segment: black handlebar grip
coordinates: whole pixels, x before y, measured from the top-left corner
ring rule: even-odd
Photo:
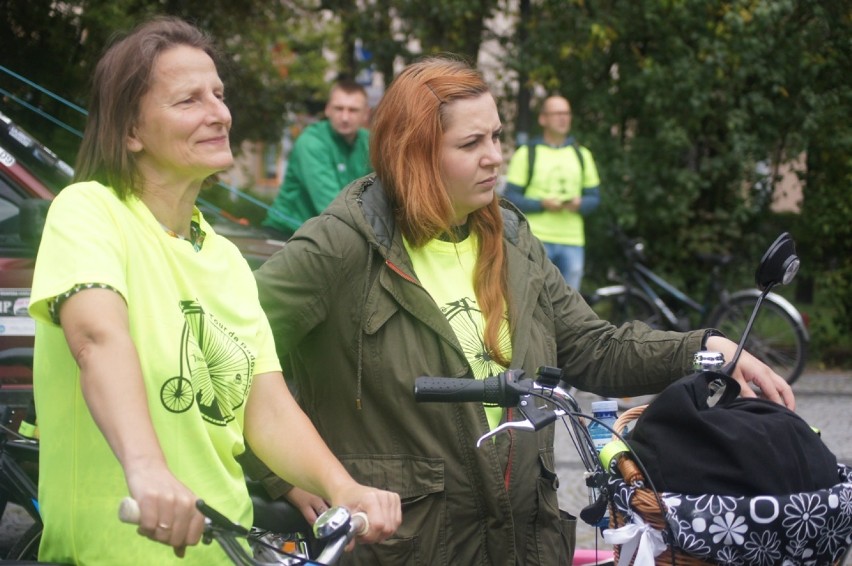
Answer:
[[[499,381],[499,377],[491,377],[483,379],[434,377],[420,377],[415,380],[414,395],[417,402],[481,402],[500,405],[503,399],[502,388]]]

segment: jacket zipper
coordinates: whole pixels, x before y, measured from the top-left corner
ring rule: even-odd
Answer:
[[[389,260],[385,260],[386,266],[406,280],[410,282],[419,286],[420,284],[418,281],[406,273],[404,271]]]
[[[514,430],[508,429],[509,441],[510,442],[507,458],[508,460],[504,477],[504,482],[506,493],[509,492],[513,458],[514,438]],[[511,421],[513,417],[513,408],[507,408],[507,422]]]

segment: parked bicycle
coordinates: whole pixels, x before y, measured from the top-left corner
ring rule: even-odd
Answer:
[[[20,418],[13,416],[14,410],[8,405],[0,405],[0,470],[0,516],[7,518],[8,505],[13,504],[22,508],[32,520],[32,523],[10,549],[5,558],[9,560],[35,560],[43,528],[39,512],[37,495],[38,459],[38,441],[23,435],[14,426]],[[32,348],[14,348],[0,352],[0,365],[13,366],[32,367]]]
[[[700,302],[689,296],[649,268],[646,259],[644,242],[639,239],[630,239],[618,230],[616,236],[623,250],[627,263],[624,272],[610,276],[619,284],[598,288],[586,300],[600,317],[617,325],[633,320],[641,320],[653,328],[682,331],[698,328],[715,328],[737,343],[761,293],[755,289],[746,289],[730,292],[723,284],[722,270],[732,262],[732,256],[702,255],[698,257],[708,274],[705,295]],[[787,299],[775,293],[769,293],[750,331],[745,349],[769,366],[791,385],[799,378],[805,366],[809,337],[802,315]]]
[[[2,496],[3,517],[7,517],[6,511],[10,503],[22,507],[32,520],[32,523],[11,547],[6,556],[6,560],[36,560],[43,527],[38,508],[36,479],[33,470],[37,470],[38,442],[29,439],[12,437],[12,430],[3,426],[4,437],[0,449],[0,492]]]
[[[366,514],[359,512],[351,514],[345,507],[332,507],[319,516],[313,526],[313,535],[324,547],[315,560],[282,552],[274,545],[258,535],[254,529],[250,530],[229,520],[219,512],[207,505],[201,499],[195,504],[205,517],[205,521],[202,542],[208,544],[215,540],[221,547],[234,564],[249,566],[283,565],[287,566],[336,564],[348,543],[356,536],[369,530]],[[119,519],[126,523],[139,524],[140,511],[137,502],[129,497],[122,500],[119,509]],[[240,541],[242,539],[250,541],[255,548],[254,555],[258,556],[258,546],[262,549],[260,561],[251,556]]]

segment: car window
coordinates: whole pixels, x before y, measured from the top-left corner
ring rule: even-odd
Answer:
[[[4,175],[0,174],[0,234],[5,235],[14,235],[18,234],[19,228],[18,220],[19,212],[19,208],[18,204],[22,198],[13,188]]]
[[[0,228],[6,223],[6,221],[18,215],[19,210],[17,206],[8,201],[4,199],[0,198]],[[1,230],[5,233],[7,231]]]

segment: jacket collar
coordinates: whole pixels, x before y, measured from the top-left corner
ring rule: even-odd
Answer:
[[[400,275],[416,283],[416,278],[408,255],[404,247],[401,234],[396,228],[393,211],[380,181],[372,174],[352,182],[340,197],[333,202],[324,213],[335,216],[361,234],[373,250],[381,256],[386,266]],[[515,290],[521,312],[527,312],[533,308],[541,285],[540,277],[535,283],[529,276],[529,271],[524,264],[532,254],[533,241],[528,228],[524,227],[526,220],[518,209],[506,200],[500,200],[504,224],[504,237],[508,243],[507,260],[516,265],[515,278],[509,285]],[[422,322],[433,328],[438,334],[453,344],[453,348],[458,354],[459,368],[467,365],[457,340],[452,337],[446,319],[439,311],[424,316],[422,309],[412,309],[418,300],[407,285],[397,288],[395,296],[401,305],[407,305],[411,312],[418,311]],[[369,253],[365,261],[365,281],[361,327],[365,328],[366,313],[373,261]],[[360,407],[361,387],[363,364],[363,344],[364,332],[358,334],[357,374],[358,388],[355,403]],[[527,340],[520,340],[513,344],[513,356],[523,359],[528,348]],[[378,275],[388,287],[393,286],[395,278],[391,277],[388,271],[383,271]],[[526,332],[525,328],[514,330],[516,335],[519,330]]]
[[[325,119],[315,124],[319,127],[322,127],[333,141],[342,148],[346,148],[349,152],[355,147],[363,136],[368,135],[368,131],[364,128],[359,128],[356,133],[356,135],[351,142],[346,139],[335,130],[328,119]]]
[[[394,259],[401,253],[405,257],[401,236],[396,227],[393,212],[380,180],[373,174],[354,182],[346,199],[347,206],[352,214],[351,220],[365,235],[386,259]],[[521,242],[521,224],[526,222],[521,213],[514,205],[501,198],[501,209],[504,225],[504,237],[513,245],[518,246]],[[357,220],[360,215],[363,219],[363,224]]]

